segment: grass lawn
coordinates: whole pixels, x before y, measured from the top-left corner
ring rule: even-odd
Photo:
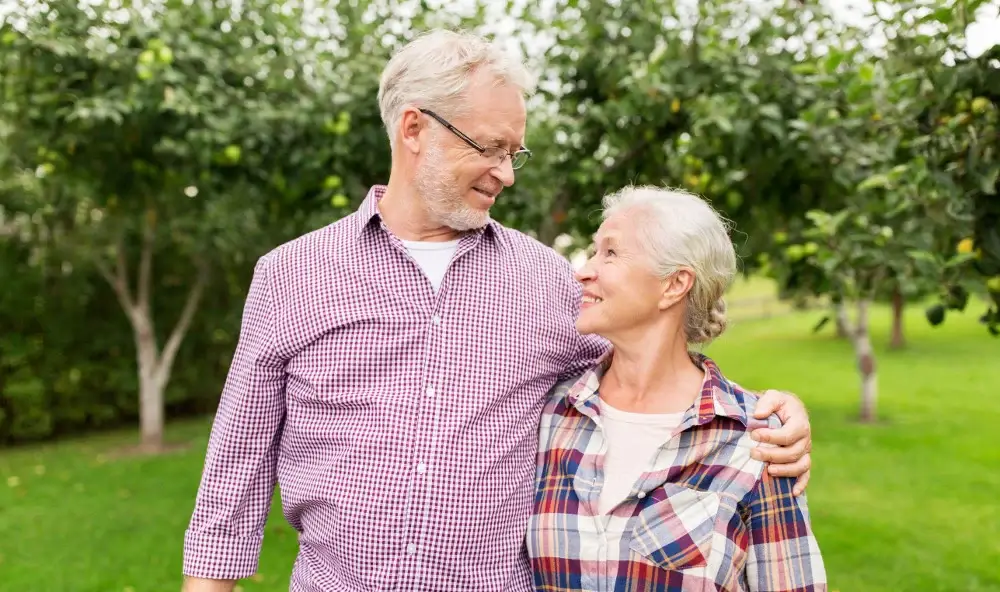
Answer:
[[[880,425],[862,426],[853,421],[858,409],[858,384],[849,343],[809,332],[820,313],[798,313],[759,321],[739,320],[721,341],[707,350],[730,376],[750,388],[776,387],[799,393],[809,407],[814,428],[814,475],[808,491],[811,513],[834,590],[845,592],[971,592],[1000,590],[1000,438],[993,431],[1000,422],[1000,339],[991,339],[975,320],[979,306],[963,317],[951,316],[943,327],[930,328],[916,308],[907,315],[909,349],[886,353],[888,314],[880,309],[873,318],[880,376]],[[106,435],[0,452],[0,591],[179,591],[182,537],[197,487],[209,422],[202,420],[170,425],[170,440],[191,443],[190,449],[154,458],[115,457],[110,452],[135,440],[132,433]],[[274,509],[268,526],[259,576],[241,584],[244,590],[287,590],[288,574],[296,552],[295,534]]]

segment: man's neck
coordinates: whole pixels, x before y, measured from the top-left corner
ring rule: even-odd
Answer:
[[[391,232],[402,240],[426,242],[442,242],[454,240],[460,237],[461,233],[453,229],[433,222],[429,213],[423,205],[423,200],[410,186],[390,177],[385,194],[379,202],[379,211],[386,226]]]

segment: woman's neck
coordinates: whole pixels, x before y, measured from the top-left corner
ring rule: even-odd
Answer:
[[[624,344],[611,340],[614,347],[611,365],[602,379],[600,388],[601,398],[620,410],[641,413],[672,413],[686,411],[698,397],[704,380],[704,371],[691,360],[682,334],[675,339],[630,339]]]

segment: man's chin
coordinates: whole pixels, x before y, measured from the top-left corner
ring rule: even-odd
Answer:
[[[488,212],[473,212],[467,211],[460,213],[452,213],[442,217],[441,222],[448,227],[456,231],[463,232],[481,229],[488,225],[491,220],[490,216]]]

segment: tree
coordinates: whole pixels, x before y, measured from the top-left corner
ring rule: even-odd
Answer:
[[[0,118],[8,124],[6,171],[34,170],[33,184],[6,198],[12,208],[26,213],[21,229],[40,253],[96,267],[112,290],[132,327],[139,379],[141,442],[153,451],[162,445],[164,391],[180,348],[214,271],[271,243],[275,229],[271,215],[290,210],[284,203],[318,196],[339,187],[330,165],[337,165],[337,139],[347,135],[351,119],[331,101],[321,94],[313,69],[315,43],[300,31],[299,15],[289,3],[274,11],[270,2],[245,2],[239,11],[204,2],[188,6],[180,2],[117,9],[61,1],[37,6],[17,27],[7,22],[0,35],[3,108]],[[153,270],[156,260],[187,288],[180,307],[171,307],[176,317],[169,332],[158,331],[154,296],[165,284]]]
[[[548,242],[564,232],[574,236],[578,245],[587,241],[599,222],[594,215],[605,192],[632,182],[685,187],[707,197],[742,230],[736,238],[745,253],[762,247],[776,224],[840,199],[828,179],[829,151],[812,149],[817,145],[803,130],[817,126],[798,117],[824,91],[804,79],[816,66],[822,45],[835,42],[836,25],[818,4],[804,9],[799,2],[748,3],[732,1],[702,2],[689,6],[667,0],[639,4],[601,1],[555,3],[551,44],[543,89],[545,117],[543,134],[532,170],[525,169],[523,190],[531,193],[519,219],[539,230],[541,240]]]
[[[920,6],[895,6],[896,11],[880,21],[890,34],[884,53],[854,52],[832,76],[838,88],[851,107],[838,119],[827,124],[833,136],[852,149],[835,164],[834,177],[845,189],[846,200],[843,208],[810,212],[800,239],[811,242],[786,248],[791,260],[807,259],[806,269],[821,276],[808,283],[808,289],[857,302],[857,325],[850,331],[862,383],[861,420],[874,421],[877,394],[876,367],[868,331],[868,311],[875,298],[890,298],[894,306],[893,342],[901,345],[903,300],[923,296],[936,286],[947,286],[948,305],[964,309],[969,296],[953,279],[961,275],[974,256],[952,251],[957,239],[979,226],[976,199],[980,192],[995,192],[996,177],[989,156],[996,139],[996,121],[990,108],[979,102],[980,121],[954,111],[963,94],[956,92],[962,71],[946,63],[949,55],[963,56],[960,36],[965,27],[953,21],[950,9],[930,10],[936,6],[926,2]],[[817,111],[828,109],[825,98],[812,107]],[[970,191],[968,177],[976,181]]]

